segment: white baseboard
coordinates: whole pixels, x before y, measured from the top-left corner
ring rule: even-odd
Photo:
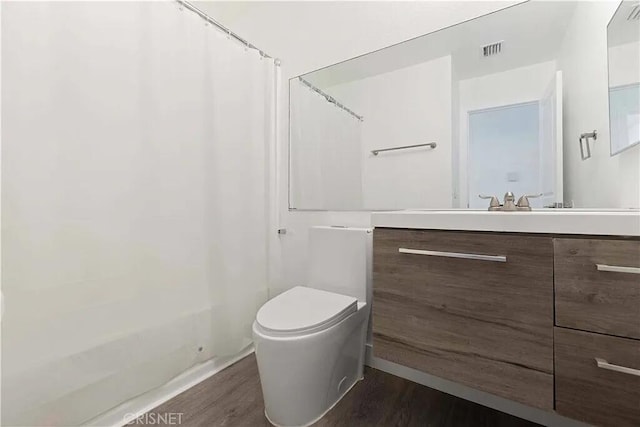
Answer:
[[[366,364],[371,367],[409,380],[417,383],[493,409],[546,426],[555,427],[587,427],[589,425],[563,417],[553,412],[549,412],[522,404],[456,383],[398,364],[374,357],[371,344],[367,344],[366,351]]]
[[[84,424],[84,426],[101,427],[121,427],[134,418],[145,413],[212,376],[243,358],[254,352],[254,345],[250,345],[234,356],[219,358],[215,358],[195,366],[163,385],[126,402],[96,417]]]

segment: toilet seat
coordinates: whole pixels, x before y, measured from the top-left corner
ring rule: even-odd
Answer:
[[[297,286],[283,293],[265,303],[258,312],[256,318],[256,322],[264,334],[275,336],[291,336],[308,334],[327,329],[341,321],[357,311],[357,299],[352,297],[307,287]]]

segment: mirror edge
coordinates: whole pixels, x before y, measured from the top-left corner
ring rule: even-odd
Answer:
[[[612,15],[607,25],[607,102],[608,112],[607,121],[608,119],[609,147],[610,157],[613,157],[626,151],[640,144],[640,140],[637,141],[620,149],[617,151],[613,151],[612,137],[611,132],[612,132],[611,123],[611,110],[610,93],[611,89],[610,82],[610,71],[609,40],[609,29],[612,22],[615,17],[622,6],[625,0],[620,0],[620,1],[616,9]]]

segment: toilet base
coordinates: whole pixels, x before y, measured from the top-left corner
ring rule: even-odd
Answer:
[[[307,427],[314,424],[324,417],[328,413],[340,402],[345,395],[349,393],[354,386],[364,379],[364,376],[356,380],[338,399],[335,403],[334,403],[323,413],[318,417],[312,421],[308,423],[302,425],[297,427]],[[265,417],[272,426],[279,427],[292,427],[288,426],[280,425],[271,420],[268,414],[266,408],[264,412]]]

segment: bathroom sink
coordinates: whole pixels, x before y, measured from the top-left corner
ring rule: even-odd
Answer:
[[[535,209],[531,211],[491,212],[486,210],[458,209],[447,210],[421,209],[372,213],[372,226],[377,227],[477,231],[567,234],[640,236],[640,209],[609,209],[605,210],[585,209],[550,209]]]
[[[582,212],[628,212],[638,214],[640,214],[640,209],[629,208],[625,209],[607,209],[585,208],[532,208],[532,211],[526,212],[519,211],[519,213],[552,212],[559,213]],[[392,211],[395,212],[454,212],[457,214],[467,212],[473,213],[484,212],[490,212],[486,209],[474,209],[462,208],[440,209],[423,209],[420,208],[416,209],[406,209],[399,211]],[[500,211],[498,212],[491,212],[494,213],[503,213]]]

